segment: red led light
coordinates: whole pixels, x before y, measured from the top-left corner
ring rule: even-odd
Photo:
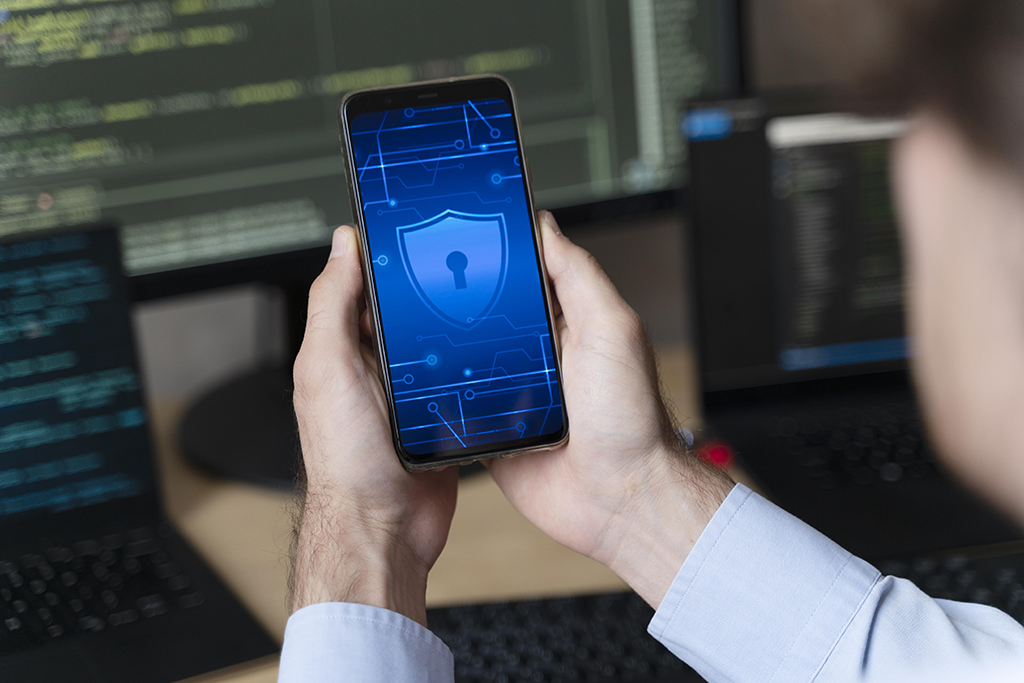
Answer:
[[[726,443],[722,441],[712,441],[700,446],[697,452],[698,457],[716,467],[724,469],[730,467],[734,461],[734,454],[732,448]]]

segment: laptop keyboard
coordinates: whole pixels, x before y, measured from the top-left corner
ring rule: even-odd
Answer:
[[[190,609],[204,603],[205,596],[193,588],[191,580],[164,552],[160,539],[151,529],[145,528],[94,539],[85,539],[67,546],[40,545],[40,552],[0,561],[0,651],[17,650],[36,644],[66,638],[78,633],[130,627],[134,623],[160,617],[174,610]]]
[[[839,411],[821,411],[777,419],[774,426],[775,436],[796,459],[806,474],[822,489],[833,489],[853,485],[895,484],[935,476],[937,472],[933,453],[925,442],[922,423],[918,415],[907,405],[891,404],[885,406]]]
[[[615,681],[663,681],[696,682],[704,680],[646,633],[654,611],[632,591],[564,598],[470,605],[428,610],[428,625],[453,650],[457,683],[566,682],[608,683]],[[989,604],[1001,609],[1024,624],[1024,553],[981,559],[969,559],[963,556],[925,557],[881,563],[882,573],[908,578],[933,597]]]
[[[455,659],[456,681],[490,683],[572,681],[702,681],[699,676],[646,632],[654,611],[633,592],[614,593],[528,601],[471,605],[428,610],[428,625],[452,650]]]

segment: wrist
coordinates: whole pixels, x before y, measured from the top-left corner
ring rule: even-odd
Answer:
[[[702,462],[673,441],[665,444],[649,458],[649,466],[644,474],[646,480],[610,526],[608,537],[613,540],[603,557],[596,558],[611,569],[652,606],[657,609],[694,545],[735,484],[724,472]]]
[[[398,535],[359,514],[326,514],[321,510],[310,510],[307,504],[296,539],[291,584],[291,612],[309,605],[324,602],[346,602],[373,606],[397,612],[426,626],[425,596],[428,570]]]

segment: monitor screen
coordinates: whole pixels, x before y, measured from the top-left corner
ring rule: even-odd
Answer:
[[[0,242],[0,525],[20,524],[27,519],[140,496],[153,489],[152,454],[136,363],[116,230],[104,229],[80,233],[32,238],[25,241]]]
[[[67,0],[0,0],[0,235],[105,218],[122,223],[126,270],[131,275],[150,274],[327,244],[332,226],[352,220],[338,147],[337,104],[342,94],[353,89],[496,71],[511,79],[517,90],[538,205],[553,209],[675,188],[684,182],[683,145],[677,127],[684,100],[729,89],[736,81],[734,14],[727,0],[660,0],[486,3],[313,0],[166,0],[86,2]]]
[[[905,121],[867,118],[843,113],[773,115],[762,102],[746,101],[693,108],[685,124],[690,141],[702,375],[706,390],[739,388],[869,372],[901,366],[909,353],[904,328],[902,255],[890,189],[889,156],[890,143],[905,130]]]

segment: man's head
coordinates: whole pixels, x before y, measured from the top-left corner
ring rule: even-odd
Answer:
[[[907,261],[908,321],[915,352],[915,376],[934,440],[945,461],[971,484],[1024,522],[1024,90],[1024,3],[1019,0],[804,0],[804,8],[819,15],[846,62],[844,71],[860,73],[860,90],[887,112],[910,112],[917,118],[912,131],[898,144],[894,157],[894,175]]]

